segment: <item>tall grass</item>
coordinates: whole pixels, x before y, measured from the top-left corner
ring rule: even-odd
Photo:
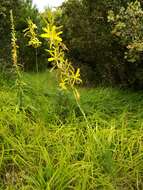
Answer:
[[[24,190],[143,190],[143,123],[142,116],[143,110],[142,106],[143,102],[141,91],[137,93],[108,88],[86,89],[79,89],[81,96],[81,104],[87,117],[89,122],[87,126],[77,105],[74,98],[69,94],[62,94],[57,88],[53,75],[48,73],[41,74],[25,74],[25,82],[30,85],[28,90],[25,89],[24,97],[25,111],[21,112],[16,112],[14,108],[16,101],[16,91],[8,87],[5,90],[0,88],[0,190],[15,190],[19,189]]]
[[[11,188],[12,189],[36,189],[40,190],[49,189],[103,189],[107,190],[116,189],[143,189],[142,178],[143,167],[142,160],[142,136],[142,130],[116,129],[114,125],[109,128],[93,129],[85,128],[83,129],[81,125],[75,126],[70,125],[64,126],[52,126],[48,129],[40,124],[31,125],[27,124],[18,129],[14,132],[7,128],[1,127],[1,136],[2,140],[1,149],[1,189]]]

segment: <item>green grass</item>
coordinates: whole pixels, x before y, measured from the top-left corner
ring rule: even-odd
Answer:
[[[143,190],[143,92],[138,92],[125,91],[117,89],[107,88],[85,89],[86,88],[79,89],[81,96],[80,103],[88,119],[88,127],[71,93],[70,92],[64,93],[59,90],[53,74],[48,72],[39,74],[25,74],[24,79],[27,85],[24,91],[24,111],[17,111],[16,104],[16,91],[4,82],[4,86],[0,90],[0,189],[3,190],[68,190]]]

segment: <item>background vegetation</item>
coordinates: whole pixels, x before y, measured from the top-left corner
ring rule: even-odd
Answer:
[[[53,11],[57,25],[63,25],[63,39],[69,49],[68,55],[76,65],[81,67],[83,81],[84,81],[86,85],[95,85],[100,84],[136,88],[141,90],[143,82],[142,75],[142,22],[142,1],[120,0],[117,1],[113,0],[93,1],[95,0],[68,0],[60,7]],[[38,26],[38,33],[40,33],[44,24],[43,19],[47,19],[49,10],[48,8],[41,14],[39,14],[37,8],[32,6],[32,0],[15,0],[17,1],[2,0],[0,6],[0,15],[1,19],[0,23],[1,39],[1,61],[1,67],[5,67],[5,63],[9,63],[10,53],[9,43],[10,41],[10,33],[9,14],[9,10],[14,8],[15,10],[14,15],[16,19],[16,30],[18,35],[19,55],[19,60],[24,66],[25,70],[34,70],[35,58],[35,51],[33,48],[26,46],[27,40],[23,35],[23,30],[27,27],[26,22],[26,18],[31,18]],[[121,35],[115,35],[112,31],[116,21],[109,22],[108,16],[111,11],[116,15],[120,15],[117,22],[121,23],[116,23],[120,29]],[[44,45],[40,48],[38,48],[38,61],[41,69],[47,67],[45,54],[44,53]],[[139,47],[134,51],[130,50],[130,56],[132,59],[125,59],[124,54],[128,49],[128,45],[134,41]],[[120,36],[124,33],[124,39]],[[132,7],[129,3],[133,2]],[[126,13],[129,15],[125,18]],[[123,31],[125,27],[127,31]],[[138,52],[135,56],[135,51]],[[133,62],[133,55],[135,60]],[[125,25],[122,29],[121,26]],[[140,54],[138,57],[137,54]]]
[[[138,19],[141,17],[142,3],[140,0],[141,6],[136,7],[136,4],[133,4],[131,9],[128,14],[128,17],[124,20],[126,16],[126,9],[132,1],[128,0],[127,1],[117,0],[119,1],[109,0],[97,1],[91,0],[70,0],[63,4],[62,9],[62,21],[64,28],[64,38],[71,51],[70,52],[71,57],[75,60],[81,65],[83,72],[88,78],[91,82],[93,80],[97,84],[105,84],[117,86],[117,85],[122,86],[137,88],[142,88],[142,78],[140,73],[142,69],[142,54],[140,58],[132,63],[128,60],[124,58],[124,52],[127,51],[127,44],[123,43],[128,35],[128,44],[137,37],[141,36],[142,27],[138,27],[142,24],[142,19]],[[122,12],[118,21],[123,22],[125,26],[120,31],[122,35],[123,31],[126,27],[126,35],[124,32],[124,40],[122,37],[122,43],[119,36],[115,37],[111,31],[113,26],[108,20],[108,14],[111,9],[117,16],[123,6]]]

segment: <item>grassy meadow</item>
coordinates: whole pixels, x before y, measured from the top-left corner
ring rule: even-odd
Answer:
[[[24,79],[25,85],[23,93],[23,110],[18,110],[16,92],[11,78],[6,80],[2,76],[0,80],[1,85],[0,92],[0,190],[94,190],[143,190],[143,93],[117,89],[100,87],[94,88],[80,88],[80,104],[86,115],[88,123],[86,123],[72,94],[73,93],[60,91],[56,82],[55,73],[46,72],[37,74],[29,73],[24,73]]]

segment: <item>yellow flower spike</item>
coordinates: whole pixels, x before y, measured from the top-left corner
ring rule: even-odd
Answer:
[[[40,42],[37,36],[38,36],[35,31],[37,28],[36,24],[33,23],[31,19],[27,19],[28,27],[28,29],[27,27],[24,31],[23,29],[24,35],[25,36],[26,36],[31,39],[29,40],[28,45],[30,46],[34,46],[32,47],[36,48],[40,47],[42,43]]]
[[[45,26],[43,29],[43,32],[45,33],[41,34],[42,39],[43,38],[45,38],[49,41],[50,45],[50,50],[46,50],[50,55],[50,59],[49,57],[48,61],[53,63],[54,67],[58,69],[60,73],[60,83],[59,85],[61,89],[73,88],[75,84],[79,84],[81,82],[80,75],[80,69],[75,70],[75,69],[69,61],[65,57],[65,50],[68,50],[66,46],[62,41],[61,35],[63,32],[61,31],[61,27],[58,27],[53,24],[54,23],[49,23],[46,28]]]

